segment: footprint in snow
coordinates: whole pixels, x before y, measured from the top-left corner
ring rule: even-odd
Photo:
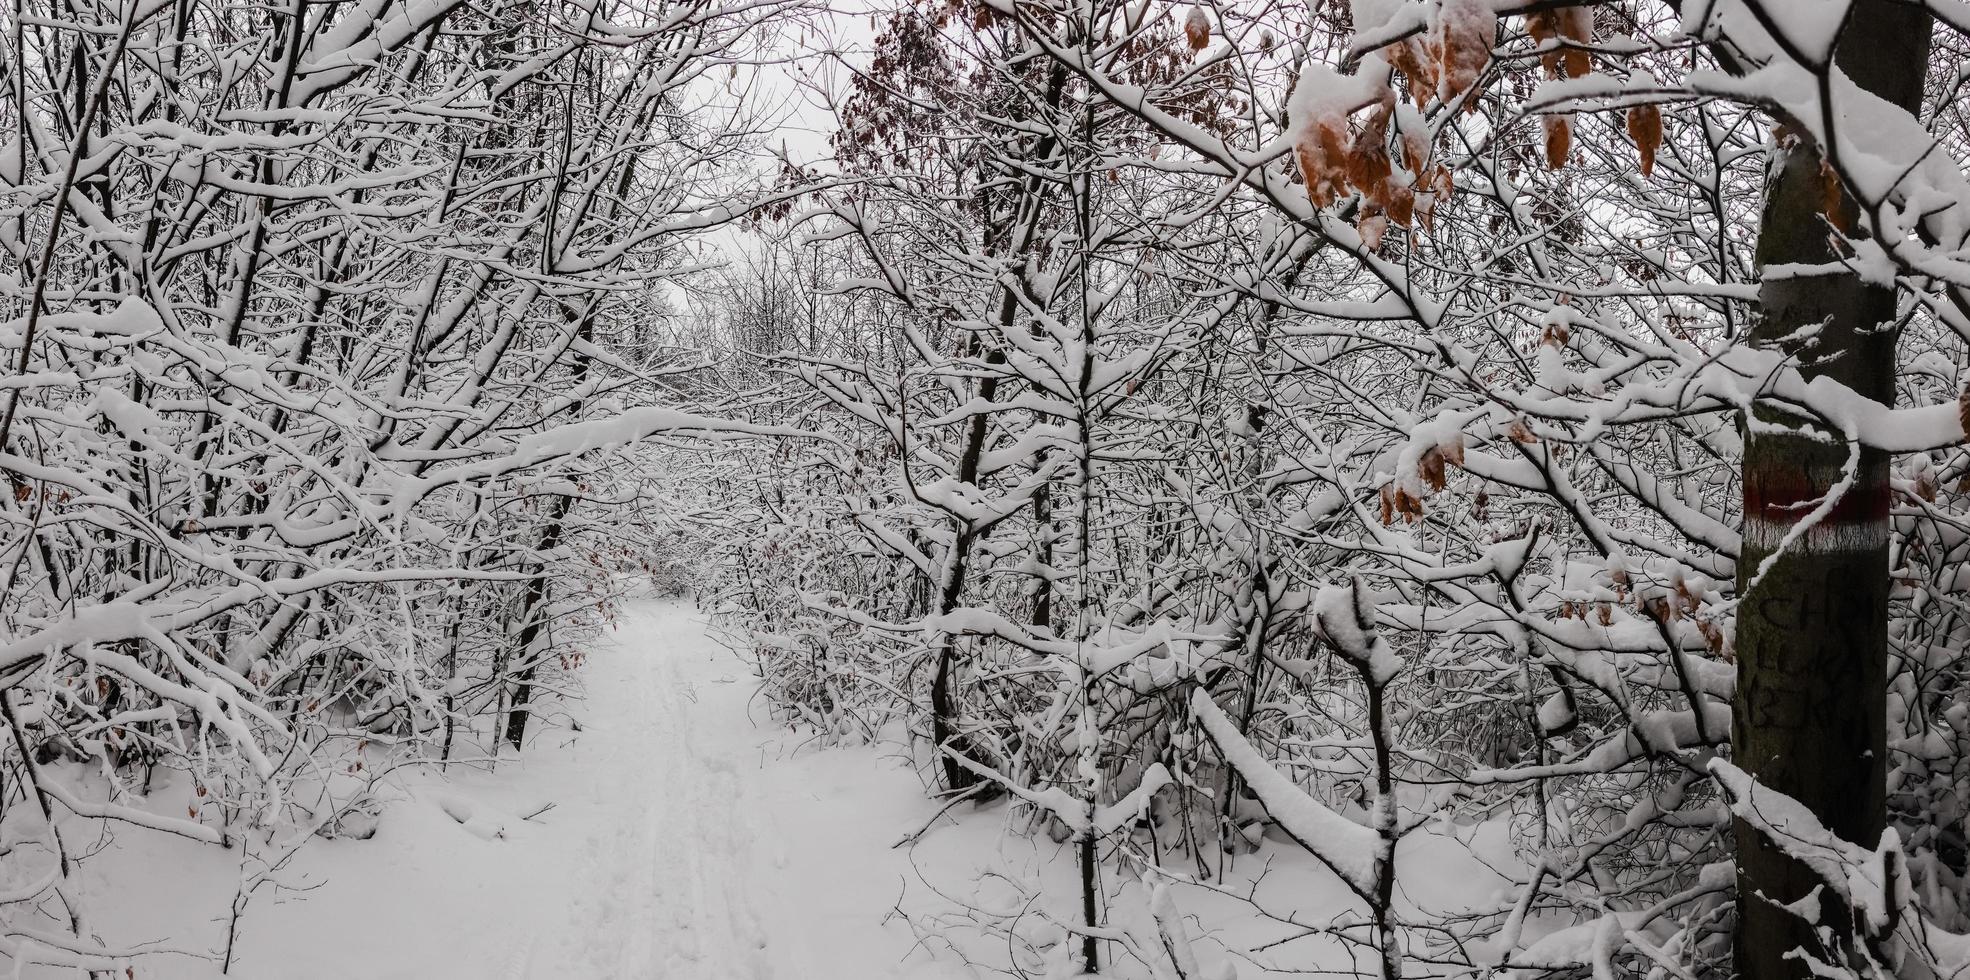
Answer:
[[[508,837],[508,821],[507,817],[464,798],[450,794],[442,794],[435,800],[441,809],[468,832],[485,840],[502,840]]]

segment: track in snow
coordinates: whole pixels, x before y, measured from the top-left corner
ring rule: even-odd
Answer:
[[[909,929],[885,918],[912,872],[907,856],[888,845],[937,810],[910,769],[873,748],[790,752],[805,741],[747,711],[756,686],[744,663],[706,636],[702,620],[685,604],[644,602],[628,605],[615,632],[596,644],[578,677],[587,699],[555,708],[572,716],[541,724],[527,751],[496,766],[407,771],[372,840],[313,841],[281,875],[282,887],[259,892],[241,921],[234,977],[268,980],[811,980],[915,980],[952,974],[916,955]],[[87,869],[100,877],[95,913],[127,934],[196,949],[221,949],[238,872],[235,857],[172,838],[123,833]],[[149,961],[138,980],[221,980],[216,959],[173,957]]]
[[[949,918],[930,924],[943,932],[918,949],[912,929],[890,914],[899,905],[919,913],[944,909],[939,894],[972,895],[978,881],[1047,878],[1055,894],[1073,894],[1072,856],[1038,841],[1008,842],[995,815],[953,825],[947,814],[914,853],[890,846],[942,810],[894,746],[813,750],[810,736],[761,723],[747,666],[711,640],[693,610],[673,603],[630,604],[614,634],[597,643],[578,676],[587,698],[553,708],[573,716],[541,724],[527,750],[496,765],[405,772],[372,840],[313,841],[252,901],[241,922],[233,977],[286,980],[977,980],[967,959],[990,963],[1004,942]],[[95,918],[138,940],[157,939],[191,950],[220,950],[238,880],[237,857],[177,838],[125,832],[106,842],[84,867]],[[1473,861],[1465,844],[1422,833],[1406,842],[1411,867],[1428,869],[1420,888],[1447,906],[1484,904],[1508,881]],[[1266,862],[1264,872],[1313,903],[1308,914],[1333,914],[1349,901],[1330,872],[1307,861],[1283,867]],[[180,956],[145,960],[138,980],[221,980],[216,957]],[[1232,937],[1243,944],[1271,942],[1271,926]],[[55,980],[64,973],[27,971],[28,980]]]
[[[763,876],[762,856],[773,851],[769,815],[753,804],[743,772],[757,771],[760,759],[737,757],[757,737],[743,713],[742,665],[708,639],[688,608],[671,605],[633,606],[619,629],[617,642],[585,669],[584,730],[569,762],[580,772],[576,805],[590,811],[587,830],[566,921],[558,931],[556,956],[530,956],[525,977],[658,977],[769,980],[776,975],[756,882]]]

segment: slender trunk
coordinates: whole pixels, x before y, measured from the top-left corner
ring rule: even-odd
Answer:
[[[1373,744],[1375,763],[1376,795],[1373,805],[1372,824],[1378,835],[1373,902],[1371,906],[1379,955],[1380,980],[1399,980],[1402,972],[1402,949],[1398,940],[1393,909],[1393,895],[1396,878],[1395,851],[1399,839],[1393,773],[1394,760],[1385,707],[1386,681],[1377,679],[1370,670],[1363,668],[1362,675],[1367,688],[1369,733]]]
[[[1053,545],[1051,483],[1041,485],[1034,495],[1035,554],[1037,562],[1043,572],[1050,572],[1054,558]],[[1053,617],[1052,602],[1053,585],[1050,577],[1043,576],[1038,581],[1031,616],[1032,625],[1040,629],[1051,629]],[[1048,454],[1042,453],[1038,459],[1043,466]]]
[[[950,636],[941,636],[932,654],[935,665],[931,695],[933,743],[940,748],[950,743],[953,751],[968,755],[968,747],[950,742],[958,735],[952,689],[957,649]],[[1020,184],[1016,224],[987,229],[987,251],[1025,256],[1043,217],[1046,187],[1037,176],[1030,176]],[[961,526],[953,542],[939,587],[938,615],[954,612],[962,596],[969,552],[980,534],[969,527]],[[976,486],[988,434],[988,416],[979,412],[970,418],[958,465],[958,481]],[[995,322],[1000,335],[1014,327],[1018,309],[1017,297],[1006,287],[999,288]],[[979,777],[949,756],[942,758],[947,790],[968,789]],[[1066,70],[1056,63],[1050,73],[1045,103],[1056,108],[1065,90]],[[997,400],[999,377],[990,372],[979,381],[977,400],[989,403]],[[1057,136],[1049,132],[1038,141],[1031,159],[1046,160],[1057,145]],[[985,364],[996,368],[1006,362],[1006,352],[995,343],[984,355]]]
[[[552,553],[561,546],[567,532],[567,520],[576,499],[568,494],[555,497],[549,520],[543,532],[535,577],[528,584],[518,647],[524,663],[509,711],[504,733],[515,751],[521,750],[530,715],[535,676],[541,661],[533,648],[549,617],[550,584],[547,574]],[[592,354],[582,346],[593,342],[595,322],[599,314],[599,301],[591,301],[579,314],[564,306],[564,313],[576,317],[573,335],[578,344],[569,344],[576,350],[569,389],[579,392],[588,381],[592,370]],[[560,184],[569,170],[569,145],[573,130],[565,129],[555,197],[561,194]],[[624,168],[618,184],[619,198],[625,196],[634,175],[634,163]],[[581,418],[586,400],[578,396],[570,408],[571,416]],[[544,272],[554,273],[552,260],[544,259]],[[572,103],[563,126],[572,127]],[[547,242],[551,250],[555,245],[550,224]],[[551,216],[559,209],[551,206],[546,211]]]
[[[554,497],[552,511],[542,537],[536,573],[529,582],[522,606],[522,618],[515,646],[522,665],[510,706],[504,734],[506,739],[516,751],[522,748],[530,714],[534,679],[541,660],[535,648],[551,615],[548,608],[550,564],[548,556],[560,546],[566,520],[573,498],[565,495]]]
[[[980,777],[947,754],[941,754],[946,749],[969,757],[968,746],[959,738],[956,721],[957,714],[952,692],[956,650],[955,642],[949,634],[941,634],[934,652],[935,670],[930,693],[933,743],[940,755],[946,790],[968,790]],[[966,558],[975,537],[967,531],[959,534],[953,541],[939,589],[937,615],[947,615],[957,608],[966,574]]]
[[[1081,879],[1083,921],[1091,931],[1099,919],[1097,890],[1098,878],[1096,833],[1091,829],[1081,834],[1078,857]],[[1082,942],[1083,963],[1087,972],[1091,974],[1099,972],[1099,940],[1090,932],[1083,935]]]

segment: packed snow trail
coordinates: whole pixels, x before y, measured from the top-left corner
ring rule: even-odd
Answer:
[[[922,804],[919,785],[907,772],[891,766],[871,767],[871,754],[853,753],[863,777],[846,787],[828,786],[830,766],[811,767],[817,756],[783,759],[783,731],[756,724],[750,708],[755,684],[736,657],[706,636],[703,623],[686,605],[650,603],[630,607],[613,638],[583,669],[586,699],[574,707],[582,727],[563,766],[574,782],[563,794],[561,821],[585,828],[563,921],[552,929],[552,939],[530,945],[518,977],[528,980],[571,977],[748,980],[815,977],[854,980],[925,975],[901,966],[912,946],[907,931],[880,924],[908,865],[886,846],[894,824],[855,817],[856,797],[869,792],[873,774],[890,790],[859,802],[865,807],[889,796],[903,822]],[[800,850],[789,857],[789,832]]]
[[[941,810],[894,746],[816,749],[810,735],[767,722],[747,666],[708,637],[702,620],[685,604],[633,603],[575,674],[585,696],[557,704],[524,752],[497,764],[404,772],[371,840],[311,840],[271,887],[255,893],[241,918],[232,977],[260,980],[953,980],[1004,975],[964,965],[1004,957],[1006,939],[950,920],[924,949],[894,911],[899,905],[920,916],[943,906],[937,894],[972,896],[979,907],[1007,905],[1007,881],[1038,882],[1070,904],[1077,891],[1072,854],[1046,838],[1002,837],[1002,807],[945,815],[914,852],[890,846]],[[122,832],[83,864],[94,918],[125,936],[191,950],[221,950],[238,879],[238,855],[163,835]],[[1449,909],[1496,901],[1503,879],[1486,872],[1455,842],[1424,833],[1404,843],[1409,862],[1431,880],[1405,884]],[[1288,846],[1243,866],[1321,918],[1351,907],[1333,874]],[[1250,948],[1282,938],[1237,903],[1186,893],[1186,910],[1205,916],[1201,931]],[[142,962],[136,980],[220,980],[217,960],[167,955]],[[1025,917],[1024,935],[1040,936],[1040,918]],[[1335,948],[1330,963],[1345,967],[1348,950]],[[29,970],[31,980],[70,975]]]
[[[738,661],[713,645],[680,606],[634,607],[619,628],[618,641],[586,667],[587,700],[580,710],[590,718],[580,740],[591,747],[570,762],[581,771],[582,786],[573,806],[591,809],[604,819],[593,820],[582,847],[583,861],[556,953],[545,962],[534,954],[524,976],[596,976],[728,977],[737,980],[762,980],[774,976],[752,883],[759,875],[758,840],[772,837],[763,824],[771,818],[748,800],[748,787],[737,776],[736,739],[724,738],[746,715],[713,716],[701,692],[715,684],[738,689]]]
[[[935,811],[907,763],[878,748],[794,752],[806,739],[766,721],[753,698],[757,683],[741,661],[706,635],[704,623],[687,604],[633,602],[576,674],[584,696],[556,707],[523,753],[496,765],[408,772],[371,840],[312,840],[280,875],[281,886],[256,892],[240,921],[233,976],[261,980],[752,980],[929,980],[968,975],[927,959],[907,927],[888,917],[912,871],[906,854],[888,846]],[[98,922],[116,922],[117,931],[192,950],[222,948],[238,871],[233,856],[161,835],[124,833],[88,863]],[[138,966],[138,980],[214,980],[220,967],[203,958],[164,956]]]

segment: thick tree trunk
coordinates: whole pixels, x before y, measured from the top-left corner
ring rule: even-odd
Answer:
[[[1801,430],[1802,420],[1762,408],[1747,432],[1744,467],[1744,535],[1737,569],[1742,597],[1736,632],[1738,679],[1731,734],[1735,762],[1767,786],[1801,801],[1841,838],[1872,847],[1884,828],[1885,685],[1887,625],[1888,455],[1865,447],[1840,500],[1759,576],[1759,569],[1799,521],[1846,479],[1854,452],[1837,434],[1806,426],[1831,442],[1770,429],[1774,422]],[[1830,377],[1874,400],[1893,403],[1895,363],[1895,292],[1841,272],[1768,279],[1760,286],[1761,313],[1750,340],[1796,356],[1806,377]],[[1803,963],[1784,954],[1798,946],[1819,952],[1809,925],[1779,906],[1802,898],[1819,882],[1741,821],[1736,829],[1739,897],[1735,947],[1737,974],[1744,980],[1800,980],[1811,975]],[[1841,257],[1828,227],[1856,228],[1855,204],[1842,196],[1837,216],[1824,213],[1828,197],[1820,150],[1793,126],[1785,126],[1769,171],[1757,255],[1758,265],[1834,263]],[[1913,110],[1919,102],[1928,46],[1928,14],[1888,0],[1859,0],[1835,57],[1841,69],[1867,90]],[[1840,930],[1848,916],[1828,902],[1824,923]]]

